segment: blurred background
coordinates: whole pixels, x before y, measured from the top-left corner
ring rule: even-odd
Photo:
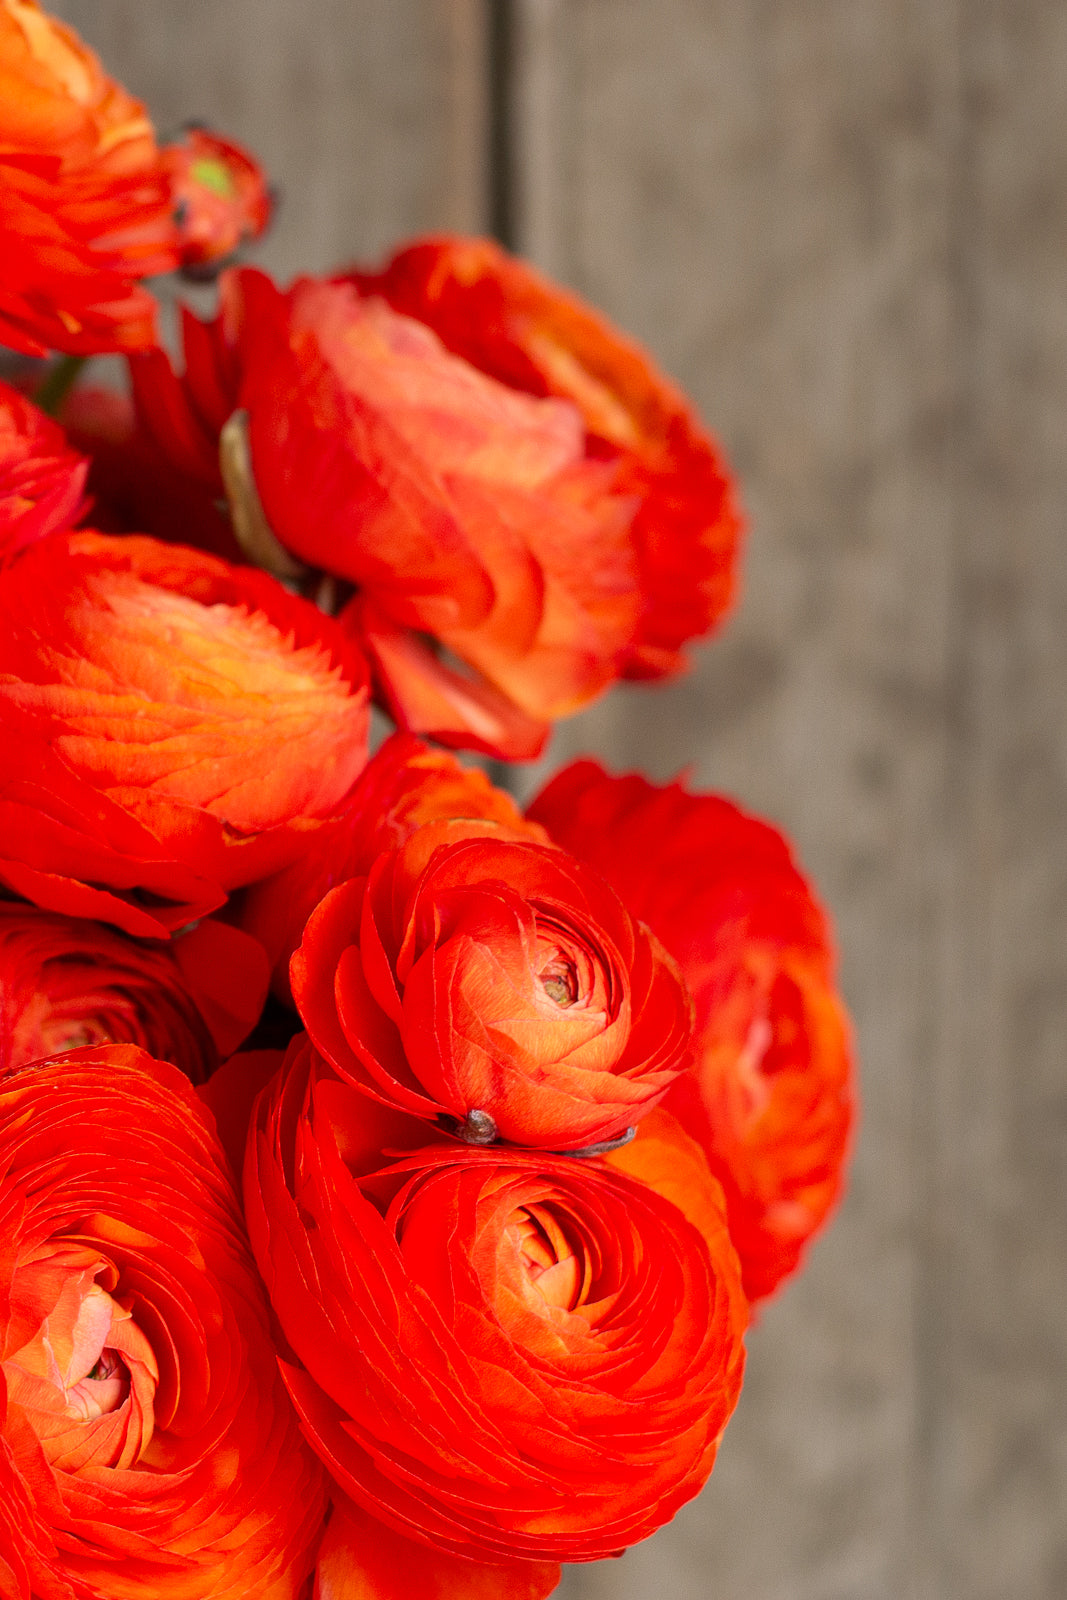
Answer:
[[[834,915],[861,1052],[864,1113],[848,1200],[802,1276],[769,1305],[751,1337],[747,1386],[708,1489],[668,1528],[618,1562],[569,1570],[565,1600],[1054,1600],[1067,1596],[1067,161],[1067,5],[1050,0],[49,0],[149,107],[162,133],[198,116],[250,144],[281,189],[281,213],[255,259],[280,276],[379,257],[402,238],[430,230],[491,231],[584,294],[645,343],[696,399],[740,474],[751,524],[743,605],[688,678],[668,690],[621,690],[560,730],[542,772],[580,750],[663,779],[688,765],[695,783],[727,792],[787,829]]]

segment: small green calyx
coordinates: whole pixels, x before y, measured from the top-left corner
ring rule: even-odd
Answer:
[[[230,174],[225,165],[217,160],[205,158],[194,162],[190,170],[193,180],[223,198],[228,199],[233,195],[234,187]]]

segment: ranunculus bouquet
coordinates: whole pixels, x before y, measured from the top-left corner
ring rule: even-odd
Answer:
[[[198,129],[161,148],[144,110],[36,0],[0,0],[0,340],[10,351],[0,411],[0,1586],[4,1600],[463,1600],[538,1600],[557,1585],[561,1564],[615,1556],[659,1527],[704,1485],[740,1390],[751,1309],[795,1270],[839,1195],[851,1114],[850,1047],[824,917],[781,834],[724,799],[579,762],[558,773],[526,811],[457,750],[514,762],[539,755],[554,723],[626,679],[669,679],[731,605],[741,523],[729,470],[692,409],[638,348],[577,299],[485,240],[438,238],[407,245],[385,267],[278,285],[248,266],[222,273],[213,317],[182,316],[180,356],[161,347],[147,277],[176,270],[207,277],[267,223],[272,202],[256,161],[231,140]],[[75,384],[82,358],[103,351],[129,356],[127,395]],[[370,754],[372,704],[396,725]]]

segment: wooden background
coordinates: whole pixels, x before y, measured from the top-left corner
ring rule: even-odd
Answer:
[[[399,238],[432,228],[496,229],[643,339],[697,398],[742,475],[752,526],[743,609],[688,679],[668,692],[620,692],[558,735],[556,760],[582,748],[665,777],[682,764],[788,828],[835,914],[862,1051],[865,1113],[849,1198],[834,1230],[751,1336],[750,1378],[709,1488],[669,1528],[619,1562],[570,1571],[561,1592],[570,1600],[1054,1600],[1067,1596],[1067,1428],[1065,1422],[1067,1155],[1067,548],[1065,544],[1067,381],[1067,7],[1058,0],[355,0],[65,0],[57,6],[149,104],[161,129],[198,115],[250,142],[282,186],[284,208],[260,260],[280,274],[378,255]]]

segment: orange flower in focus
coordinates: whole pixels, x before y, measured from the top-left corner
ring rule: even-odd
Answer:
[[[0,1071],[91,1044],[131,1043],[176,1066],[195,1083],[202,1082],[239,1045],[259,1020],[267,985],[266,959],[258,944],[236,929],[208,918],[180,938],[165,945],[146,945],[93,921],[58,916],[22,904],[0,903]]]
[[[34,546],[0,578],[0,733],[6,753],[0,787],[0,882],[44,908],[112,921],[133,934],[161,936],[221,904],[230,889],[277,870],[300,853],[310,835],[344,803],[365,762],[368,712],[364,663],[337,625],[263,574],[175,546],[87,532],[52,538]]]
[[[342,812],[316,832],[303,853],[287,868],[251,888],[241,901],[241,924],[264,946],[273,966],[275,991],[290,1002],[288,967],[311,913],[330,890],[351,878],[365,877],[381,852],[402,845],[417,828],[430,821],[481,821],[498,824],[537,843],[548,842],[544,830],[524,818],[509,794],[493,786],[479,768],[464,768],[454,757],[407,734],[395,734],[387,739],[368,763]]]
[[[286,1343],[281,1368],[308,1437],[345,1495],[405,1537],[474,1562],[517,1564],[516,1596],[524,1563],[599,1559],[649,1535],[703,1486],[740,1389],[747,1311],[716,1185],[704,1167],[698,1224],[641,1180],[600,1162],[506,1149],[474,1151],[452,1144],[412,1150],[414,1121],[377,1107],[334,1077],[304,1040],[292,1046],[284,1069],[258,1103],[243,1176],[250,1235]],[[390,1163],[382,1149],[411,1151]]]
[[[447,349],[519,394],[568,400],[577,407],[586,430],[586,456],[613,464],[618,491],[633,497],[637,508],[631,533],[641,600],[640,618],[617,670],[627,678],[658,678],[675,674],[686,666],[682,647],[717,628],[734,601],[743,522],[733,481],[719,447],[681,392],[655,366],[644,349],[620,333],[600,313],[488,239],[440,236],[403,248],[381,272],[353,271],[348,278],[366,295],[380,295],[396,310],[433,329]]]
[[[89,463],[69,445],[62,429],[39,409],[10,386],[0,383],[0,568],[28,545],[52,532],[68,529],[84,510],[84,487]]]
[[[52,349],[82,354],[111,350],[145,348],[155,343],[155,302],[135,280],[172,269],[176,259],[169,186],[144,106],[106,75],[97,58],[70,29],[48,16],[34,0],[0,0],[0,342],[32,355]]]
[[[122,1596],[126,1600],[238,1600],[251,1594],[271,1600],[297,1600],[325,1514],[322,1474],[304,1446],[278,1376],[263,1302],[222,1152],[190,1086],[178,1073],[129,1046],[81,1051],[0,1077],[0,1371],[0,1582],[10,1600],[71,1600],[71,1596]]]
[[[679,963],[696,1004],[693,1069],[678,1080],[665,1103],[701,1144],[725,1191],[730,1225],[750,1301],[766,1296],[799,1265],[806,1244],[823,1225],[841,1191],[853,1112],[851,1042],[847,1017],[835,985],[833,956],[826,920],[780,833],[718,797],[687,794],[678,783],[660,789],[637,775],[614,779],[587,760],[560,772],[529,809],[554,838],[603,873],[633,914],[647,921]]]
[[[565,852],[481,822],[442,822],[424,824],[402,845],[379,856],[366,878],[351,879],[330,892],[310,917],[290,969],[293,997],[314,1044],[345,1079],[387,1104],[441,1124],[473,1144],[489,1143],[497,1137],[519,1144],[571,1150],[619,1138],[662,1098],[681,1070],[689,1042],[690,1000],[671,959],[644,926],[632,919],[603,879]]]
[[[160,155],[169,179],[183,270],[196,277],[208,276],[246,240],[261,236],[270,222],[273,207],[263,170],[248,151],[235,141],[198,126],[190,126],[181,141],[165,146]]]

